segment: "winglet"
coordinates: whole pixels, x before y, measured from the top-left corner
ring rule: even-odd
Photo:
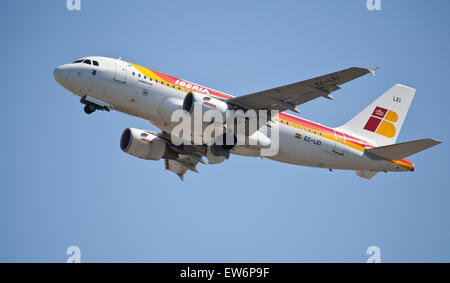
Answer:
[[[380,67],[378,65],[377,67],[369,68],[366,69],[373,75],[371,76],[374,76],[375,78],[376,72]]]

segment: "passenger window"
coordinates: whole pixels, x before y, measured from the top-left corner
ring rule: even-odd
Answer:
[[[82,62],[89,65],[91,65],[91,60],[87,59]]]
[[[144,74],[144,79],[148,79],[147,78]]]
[[[155,80],[156,83],[158,83],[158,80]]]
[[[164,81],[161,81],[161,84],[164,85]]]
[[[135,76],[135,72],[132,72],[132,75]]]
[[[141,77],[141,74],[139,72],[138,77]]]
[[[180,86],[179,88],[178,86],[178,90],[181,90]]]
[[[168,83],[165,85],[170,86],[170,84]]]
[[[95,66],[99,66],[99,63],[97,61],[93,61],[93,65]]]

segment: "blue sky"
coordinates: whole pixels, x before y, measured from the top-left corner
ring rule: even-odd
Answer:
[[[66,262],[66,248],[75,244],[81,248],[81,261],[172,262],[211,261],[216,262],[363,262],[367,260],[366,249],[373,245],[380,247],[383,262],[413,261],[437,262],[450,260],[450,195],[447,176],[449,169],[448,127],[449,33],[449,1],[382,1],[382,11],[367,11],[365,1],[189,1],[82,1],[81,11],[67,11],[65,0],[55,1],[4,1],[0,14],[2,67],[0,73],[2,85],[1,138],[0,219],[0,261],[29,262]],[[200,174],[188,173],[183,183],[172,173],[164,171],[163,163],[136,159],[121,152],[119,142],[121,132],[128,127],[157,130],[148,122],[116,112],[85,115],[78,99],[54,82],[52,71],[57,66],[87,55],[101,55],[123,59],[235,95],[241,95],[313,77],[353,66],[381,66],[375,78],[368,76],[349,83],[336,93],[334,101],[319,99],[300,106],[301,116],[331,126],[340,126],[397,82],[417,88],[416,96],[399,138],[399,142],[428,137],[443,140],[443,144],[412,157],[417,169],[415,173],[379,174],[370,181],[359,178],[351,171],[329,171],[236,156],[218,166],[199,166]]]

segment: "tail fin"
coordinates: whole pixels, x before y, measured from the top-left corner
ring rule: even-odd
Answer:
[[[347,123],[339,128],[343,132],[371,141],[378,146],[390,145],[395,143],[397,139],[405,118],[415,94],[415,89],[403,85],[397,84],[390,89]]]

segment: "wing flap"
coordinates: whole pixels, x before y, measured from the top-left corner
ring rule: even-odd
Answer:
[[[189,170],[180,163],[175,160],[171,160],[167,159],[165,161],[165,169],[170,171],[174,173],[179,176],[179,177],[182,181],[184,178],[184,174]]]
[[[194,172],[199,173],[199,171],[196,167],[196,166],[199,162],[204,164],[205,163],[201,156],[194,154],[190,154],[186,155],[180,154],[178,158],[179,159],[174,160],[170,159],[165,159],[165,169],[170,171],[178,175],[182,181],[184,178],[184,174],[189,170]]]

